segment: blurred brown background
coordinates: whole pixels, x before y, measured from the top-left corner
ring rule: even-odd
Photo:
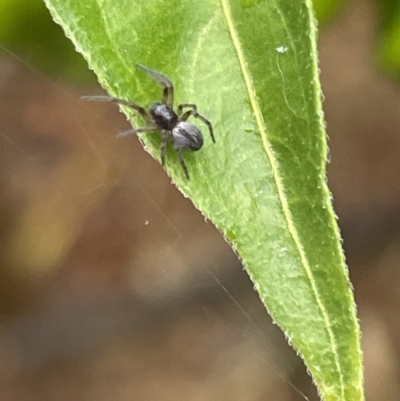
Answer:
[[[63,51],[57,76],[36,63],[36,55],[43,53],[44,40],[40,35],[27,47],[8,41],[0,49],[0,387],[2,401],[43,400],[122,400],[208,400],[269,400],[290,401],[317,398],[302,363],[286,343],[278,328],[272,324],[239,261],[216,229],[174,188],[159,165],[145,153],[135,137],[115,139],[115,134],[130,127],[116,107],[81,102],[80,95],[102,93],[82,61],[70,49]],[[380,12],[374,0],[350,0],[322,31],[320,37],[321,78],[326,99],[324,103],[330,141],[329,181],[344,240],[344,245],[359,308],[366,365],[365,382],[368,401],[399,401],[400,319],[400,85],[376,67],[376,46]],[[50,44],[56,48],[64,39],[60,31]],[[34,18],[26,27],[36,32]],[[65,65],[63,56],[78,61]]]

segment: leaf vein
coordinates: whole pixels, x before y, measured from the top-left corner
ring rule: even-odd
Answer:
[[[203,27],[200,31],[197,38],[197,43],[193,51],[193,56],[191,65],[189,82],[188,87],[188,91],[190,95],[194,93],[193,89],[193,85],[195,80],[195,73],[198,57],[199,55],[207,35],[208,34],[218,15],[217,11]]]
[[[227,22],[230,35],[234,45],[247,90],[258,128],[260,132],[264,148],[271,165],[276,185],[284,216],[288,226],[288,230],[298,251],[302,265],[310,282],[311,287],[319,309],[324,320],[337,370],[339,376],[342,398],[344,397],[344,383],[343,376],[338,357],[338,349],[329,316],[326,310],[313,277],[312,270],[304,250],[298,233],[294,224],[288,201],[284,189],[283,181],[279,173],[278,162],[268,141],[267,134],[267,130],[257,98],[256,93],[245,59],[237,32],[233,22],[229,4],[229,0],[221,0],[224,15]]]

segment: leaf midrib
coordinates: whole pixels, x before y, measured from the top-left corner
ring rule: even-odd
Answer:
[[[323,304],[313,277],[311,269],[304,250],[298,233],[295,227],[287,198],[284,189],[283,181],[279,173],[278,162],[274,155],[267,138],[267,129],[260,109],[255,90],[250,74],[246,65],[245,58],[236,29],[235,29],[228,2],[230,0],[221,0],[223,11],[234,47],[236,51],[239,63],[248,93],[250,102],[262,140],[265,151],[270,162],[278,194],[289,233],[294,243],[300,257],[301,263],[311,284],[311,288],[318,306],[324,319],[330,342],[335,361],[337,371],[339,376],[342,399],[344,396],[344,390],[343,375],[338,358],[337,345],[329,316]]]

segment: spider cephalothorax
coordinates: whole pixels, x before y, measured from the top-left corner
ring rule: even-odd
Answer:
[[[162,165],[165,166],[166,149],[167,141],[171,142],[178,156],[179,161],[186,176],[189,180],[189,174],[184,160],[182,155],[182,151],[198,151],[203,145],[203,136],[198,127],[186,120],[191,116],[199,119],[207,125],[214,144],[215,140],[211,123],[197,112],[197,106],[194,104],[183,103],[178,106],[177,112],[173,110],[174,90],[172,82],[165,76],[159,72],[150,69],[140,64],[136,64],[137,68],[145,72],[163,87],[163,96],[161,102],[155,102],[151,103],[148,111],[134,102],[113,97],[103,96],[94,96],[84,97],[86,100],[106,102],[112,102],[131,107],[139,113],[148,124],[147,126],[132,129],[122,134],[122,136],[147,132],[161,131],[161,157]]]

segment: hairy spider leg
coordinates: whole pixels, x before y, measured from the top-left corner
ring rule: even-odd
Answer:
[[[181,152],[182,152],[181,148],[174,147],[175,150],[177,154],[179,162],[184,172],[187,179],[190,180],[190,178],[186,164],[184,160]]]
[[[107,102],[115,103],[123,105],[130,107],[139,112],[139,113],[147,122],[155,124],[154,123],[154,121],[147,111],[145,109],[134,102],[118,98],[107,96],[83,96],[82,99],[90,101]]]
[[[163,87],[163,94],[162,103],[172,108],[174,99],[174,90],[173,83],[164,75],[145,66],[140,64],[136,64],[136,67],[140,70],[148,74],[158,83]]]
[[[213,142],[215,143],[214,133],[213,132],[213,128],[211,122],[197,112],[197,107],[195,104],[191,104],[183,103],[178,106],[178,115],[181,115],[183,111],[183,108],[190,108],[192,109],[187,111],[179,118],[183,121],[185,121],[191,116],[192,116],[199,119],[208,126],[209,131]]]
[[[117,135],[117,137],[123,137],[131,135],[135,135],[139,133],[155,132],[160,130],[159,129],[157,126],[147,126],[145,127],[133,128],[129,130],[122,132]]]

